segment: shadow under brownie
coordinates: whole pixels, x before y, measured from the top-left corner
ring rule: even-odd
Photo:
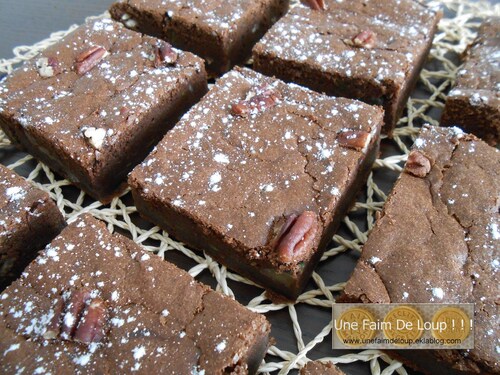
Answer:
[[[107,201],[117,194],[117,190],[129,171],[146,156],[151,149],[175,123],[182,114],[207,91],[207,84],[203,61],[192,54],[172,49],[166,42],[125,29],[121,24],[107,18],[88,22],[17,69],[0,84],[0,125],[14,144],[28,152],[77,185],[96,199]]]
[[[499,265],[500,253],[500,216],[499,212],[500,180],[500,151],[471,135],[467,135],[457,128],[424,127],[408,158],[405,168],[387,200],[383,210],[363,248],[361,257],[345,288],[342,300],[373,303],[475,303],[475,348],[471,350],[402,350],[389,353],[411,366],[430,374],[497,373],[499,368],[498,343],[500,320],[498,300],[500,293]]]
[[[134,169],[129,178],[135,203],[141,215],[164,228],[173,236],[196,249],[205,251],[223,264],[278,294],[294,299],[299,295],[358,191],[365,182],[378,151],[380,129],[383,121],[383,109],[348,99],[327,97],[296,85],[289,85],[247,69],[238,68],[224,75],[202,100],[189,111],[140,166]]]
[[[250,311],[233,300],[196,281],[187,273],[153,254],[149,254],[131,240],[123,236],[109,233],[104,223],[85,215],[69,225],[39,256],[26,270],[23,275],[0,295],[0,369],[3,374],[20,372],[65,374],[128,373],[150,374],[154,373],[197,374],[255,373],[263,358],[268,346],[269,324],[264,316]]]

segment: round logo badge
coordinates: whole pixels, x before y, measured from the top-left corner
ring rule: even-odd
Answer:
[[[374,317],[368,310],[361,308],[352,308],[340,314],[342,315],[336,320],[335,325],[337,335],[344,344],[345,345],[353,347],[361,346],[366,344],[365,340],[372,339],[376,333],[376,325]]]
[[[445,307],[436,312],[432,320],[432,335],[437,339],[443,339],[445,345],[455,345],[457,340],[463,341],[470,335],[470,318],[462,309],[451,307]],[[448,340],[454,340],[452,341],[446,341]]]
[[[386,338],[392,340],[395,345],[402,346],[407,346],[422,336],[423,332],[421,328],[423,325],[423,319],[419,312],[414,308],[407,306],[398,306],[391,310],[384,318],[383,331]]]

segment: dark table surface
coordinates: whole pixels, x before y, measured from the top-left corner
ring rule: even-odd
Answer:
[[[0,58],[8,58],[13,57],[12,50],[15,46],[24,45],[31,45],[49,36],[51,32],[68,29],[73,24],[81,24],[87,16],[100,14],[106,10],[113,1],[111,0],[22,0],[18,1],[10,0],[0,0]]]

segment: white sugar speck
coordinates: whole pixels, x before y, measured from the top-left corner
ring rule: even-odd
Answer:
[[[89,362],[91,357],[91,354],[85,354],[75,358],[75,359],[72,361],[78,365],[82,366],[86,366]]]
[[[22,199],[26,195],[26,191],[25,191],[20,187],[9,187],[11,188],[7,188],[5,193],[8,197],[10,201],[14,201]]]
[[[215,173],[211,175],[209,182],[209,186],[212,191],[216,192],[220,190],[220,186],[218,184],[222,179],[220,172],[215,172]]]
[[[419,138],[417,140],[416,138],[415,145],[418,149],[419,148],[423,147],[426,143],[427,142],[423,139]]]
[[[500,239],[500,233],[498,227],[499,226],[495,223],[491,223],[489,226],[493,239],[496,240]]]
[[[106,134],[106,130],[101,128],[89,127],[84,130],[84,136],[88,139],[89,143],[97,149],[100,149],[103,145]]]
[[[229,159],[228,158],[225,154],[219,153],[218,153],[214,155],[214,160],[218,163],[224,164],[228,164],[229,163]]]
[[[70,313],[66,313],[63,320],[65,326],[66,325],[67,327],[71,327],[73,326],[75,321],[75,317]]]
[[[218,353],[220,353],[226,348],[227,342],[228,341],[224,340],[222,341],[218,344],[217,345],[215,349]]]
[[[444,295],[444,291],[440,288],[432,288],[431,290],[434,297],[441,299],[443,299]]]
[[[270,192],[274,191],[274,187],[273,184],[265,184],[260,186],[260,189],[266,192]]]
[[[6,356],[7,353],[17,350],[20,348],[20,344],[13,344],[6,350],[5,350],[3,355]]]
[[[138,347],[137,347],[132,350],[134,359],[136,360],[140,360],[144,355],[145,357],[146,351],[144,346],[140,346]]]

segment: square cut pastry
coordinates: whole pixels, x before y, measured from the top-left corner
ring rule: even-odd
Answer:
[[[466,135],[457,128],[424,127],[409,156],[404,171],[395,185],[363,249],[360,260],[346,286],[343,300],[372,303],[475,303],[475,348],[471,350],[403,350],[392,353],[407,364],[429,374],[475,374],[498,373],[499,366],[498,343],[500,332],[499,298],[500,294],[500,234],[499,230],[500,220],[500,151],[471,135]]]
[[[150,152],[152,148],[175,123],[182,114],[206,92],[207,86],[203,60],[192,54],[175,50],[165,42],[127,30],[120,24],[108,19],[99,19],[85,24],[17,69],[0,84],[0,125],[14,144],[28,152],[74,183],[95,198],[104,201],[110,200],[128,172]]]
[[[296,298],[303,288],[359,189],[364,184],[378,150],[380,129],[383,122],[383,109],[348,99],[327,97],[295,85],[290,85],[247,69],[237,68],[222,77],[202,100],[189,111],[140,166],[136,167],[128,178],[137,208],[142,215],[167,230],[171,235],[197,249],[205,251],[220,262],[269,289],[290,298]]]
[[[489,144],[494,146],[500,142],[500,17],[492,17],[484,22],[479,29],[477,37],[467,51],[464,63],[458,71],[455,85],[448,95],[441,122],[444,125],[457,125],[485,140]]]
[[[229,1],[211,0],[121,0],[111,5],[110,12],[114,19],[122,22],[129,28],[164,39],[177,47],[194,53],[206,59],[208,72],[218,75],[227,71],[235,64],[244,62],[250,57],[252,47],[264,34],[288,9],[289,0],[233,0]]]
[[[270,325],[264,316],[250,311],[235,301],[194,280],[189,274],[156,256],[143,251],[140,246],[124,236],[109,233],[105,224],[89,216],[83,216],[70,225],[33,261],[20,278],[0,295],[0,372],[7,374],[21,373],[48,374],[123,374],[127,373],[150,374],[202,374],[255,373],[267,349]]]
[[[2,290],[18,277],[26,266],[36,257],[37,253],[59,233],[65,225],[64,218],[55,203],[47,193],[35,187],[29,182],[4,166],[0,164],[0,290]]]
[[[298,5],[277,22],[253,49],[254,68],[262,73],[288,81],[299,83],[317,91],[332,95],[358,99],[368,103],[383,105],[385,112],[385,125],[383,129],[384,133],[391,133],[403,111],[410,93],[413,88],[430,49],[440,15],[414,0],[390,0],[386,1],[364,0],[337,1],[333,0],[308,0],[309,5]]]

